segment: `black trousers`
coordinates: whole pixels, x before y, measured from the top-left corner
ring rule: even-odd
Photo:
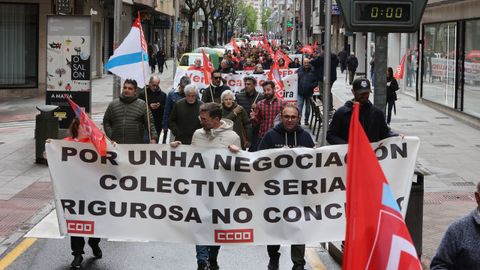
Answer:
[[[394,108],[395,102],[393,101],[394,102],[389,101],[391,102],[387,102],[387,124],[390,124],[391,120],[392,112],[393,106]]]
[[[304,258],[305,254],[305,245],[291,245],[291,259],[295,267],[296,266],[304,266],[306,263]],[[274,259],[278,260],[281,254],[279,253],[280,245],[269,245],[268,244],[267,249],[270,259]]]
[[[85,239],[82,237],[71,236],[71,243],[72,255],[77,256],[75,255],[80,255],[84,254]],[[89,238],[88,243],[90,247],[94,247],[98,246],[99,242],[100,242],[100,238]]]

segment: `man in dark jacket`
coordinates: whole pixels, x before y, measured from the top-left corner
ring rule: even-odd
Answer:
[[[480,182],[478,182],[475,194],[477,206],[471,213],[450,225],[447,230],[434,257],[431,262],[430,269],[435,270],[472,269],[480,269],[480,258],[479,254],[480,248]]]
[[[150,122],[150,143],[155,144],[157,140],[157,133],[153,124],[153,117],[150,110],[147,110],[147,106],[143,100],[137,98],[136,94],[137,84],[135,80],[127,79],[124,83],[122,93],[120,97],[112,101],[108,106],[103,119],[103,125],[106,136],[113,141],[122,144],[139,144],[144,142],[144,134],[145,130],[148,130],[148,122]]]
[[[389,137],[396,136],[399,134],[392,133],[389,127],[387,126],[384,113],[373,105],[369,100],[369,96],[371,92],[371,88],[369,80],[364,78],[358,78],[353,82],[352,91],[354,97],[354,101],[347,101],[344,106],[340,107],[334,114],[327,133],[327,141],[331,144],[348,144],[348,139],[351,116],[353,109],[353,102],[360,102],[360,111],[359,120],[370,142],[376,142]]]
[[[192,138],[195,131],[201,127],[200,121],[198,117],[199,116],[200,106],[202,102],[198,100],[198,94],[195,85],[191,84],[185,87],[185,98],[181,99],[174,105],[169,121],[169,127],[175,137],[175,141],[179,141],[183,144],[191,144]]]
[[[287,148],[306,147],[313,148],[314,144],[311,135],[300,126],[300,114],[298,108],[291,104],[286,104],[281,111],[281,123],[277,125],[272,129],[266,133],[261,142],[258,149],[261,150],[267,149],[289,147]],[[305,265],[305,261],[304,257],[305,253],[305,245],[291,245],[291,257],[293,264],[293,270],[303,270]],[[279,270],[279,259],[280,255],[279,251],[280,247],[279,245],[268,245],[267,250],[270,258],[268,266],[268,270]]]
[[[324,62],[324,45],[322,45],[321,50],[321,54],[309,63],[315,68],[317,75],[318,80],[318,84],[320,91],[320,97],[323,101],[323,92]],[[333,97],[331,91],[333,85],[337,78],[336,69],[338,65],[338,59],[336,55],[330,52],[330,74],[329,97],[329,109],[333,111]]]
[[[256,91],[256,87],[257,81],[254,76],[247,76],[243,79],[245,87],[240,92],[236,94],[236,100],[237,104],[243,107],[248,114],[255,108],[255,104],[259,101],[264,99],[263,93]]]
[[[352,52],[350,56],[347,59],[347,67],[349,75],[349,84],[352,85],[355,75],[356,71],[358,67],[358,60],[354,53]]]
[[[297,105],[300,112],[300,117],[305,104],[304,122],[307,126],[310,113],[310,107],[308,99],[312,97],[314,89],[318,84],[317,75],[314,70],[310,64],[310,59],[304,59],[304,65],[297,70],[298,78],[298,82],[297,87],[298,85]]]
[[[223,91],[224,91],[231,88],[223,84],[221,71],[217,70],[214,70],[211,74],[211,78],[212,82],[211,83],[207,88],[203,88],[201,91],[202,95],[201,99],[203,103],[214,102],[220,104],[221,104],[220,98]]]
[[[236,94],[236,100],[238,105],[242,106],[247,113],[251,121],[250,113],[255,110],[256,104],[260,101],[264,99],[264,95],[256,90],[257,80],[252,76],[247,76],[243,78],[245,87],[240,93]],[[252,124],[251,145],[252,147],[249,148],[249,151],[253,151],[258,144],[258,138],[259,126],[255,124]]]
[[[341,70],[342,74],[345,70],[346,68],[347,59],[348,55],[346,50],[344,49],[338,53],[338,57],[340,65]]]
[[[146,90],[148,96],[145,96],[145,91],[140,91],[139,98],[144,101],[148,104],[153,116],[155,129],[156,129],[157,135],[160,135],[162,128],[162,123],[163,117],[166,101],[167,95],[161,90],[159,86],[160,82],[160,78],[157,76],[151,76],[150,80]]]
[[[233,66],[232,62],[226,59],[223,59],[220,64],[220,72],[224,74],[236,74],[235,70]]]

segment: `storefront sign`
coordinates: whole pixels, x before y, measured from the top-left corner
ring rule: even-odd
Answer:
[[[59,16],[53,15],[47,17],[47,48],[46,55],[47,59],[46,96],[46,104],[60,106],[60,108],[56,113],[60,122],[60,128],[67,129],[75,115],[64,96],[64,94],[69,94],[70,98],[87,112],[90,112],[91,102],[91,70],[90,66],[91,62],[91,16]]]

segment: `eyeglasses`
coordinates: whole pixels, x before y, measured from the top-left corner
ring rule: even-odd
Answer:
[[[284,119],[289,120],[295,120],[299,117],[297,116],[293,116],[286,115],[282,116]]]
[[[223,77],[219,76],[219,77],[216,76],[212,78],[217,79],[221,79]]]

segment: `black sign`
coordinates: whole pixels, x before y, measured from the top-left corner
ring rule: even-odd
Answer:
[[[91,109],[89,99],[90,101],[90,92],[68,91],[47,91],[46,96],[46,105],[56,105],[60,107],[57,111],[54,112],[54,116],[59,119],[59,127],[62,129],[67,129],[72,121],[75,117],[75,114],[68,101],[64,96],[64,94],[68,94],[71,99],[82,108],[84,108],[86,113],[90,113]]]
[[[90,80],[90,57],[85,60],[84,60],[79,56],[81,55],[72,55],[71,58],[71,80]]]

